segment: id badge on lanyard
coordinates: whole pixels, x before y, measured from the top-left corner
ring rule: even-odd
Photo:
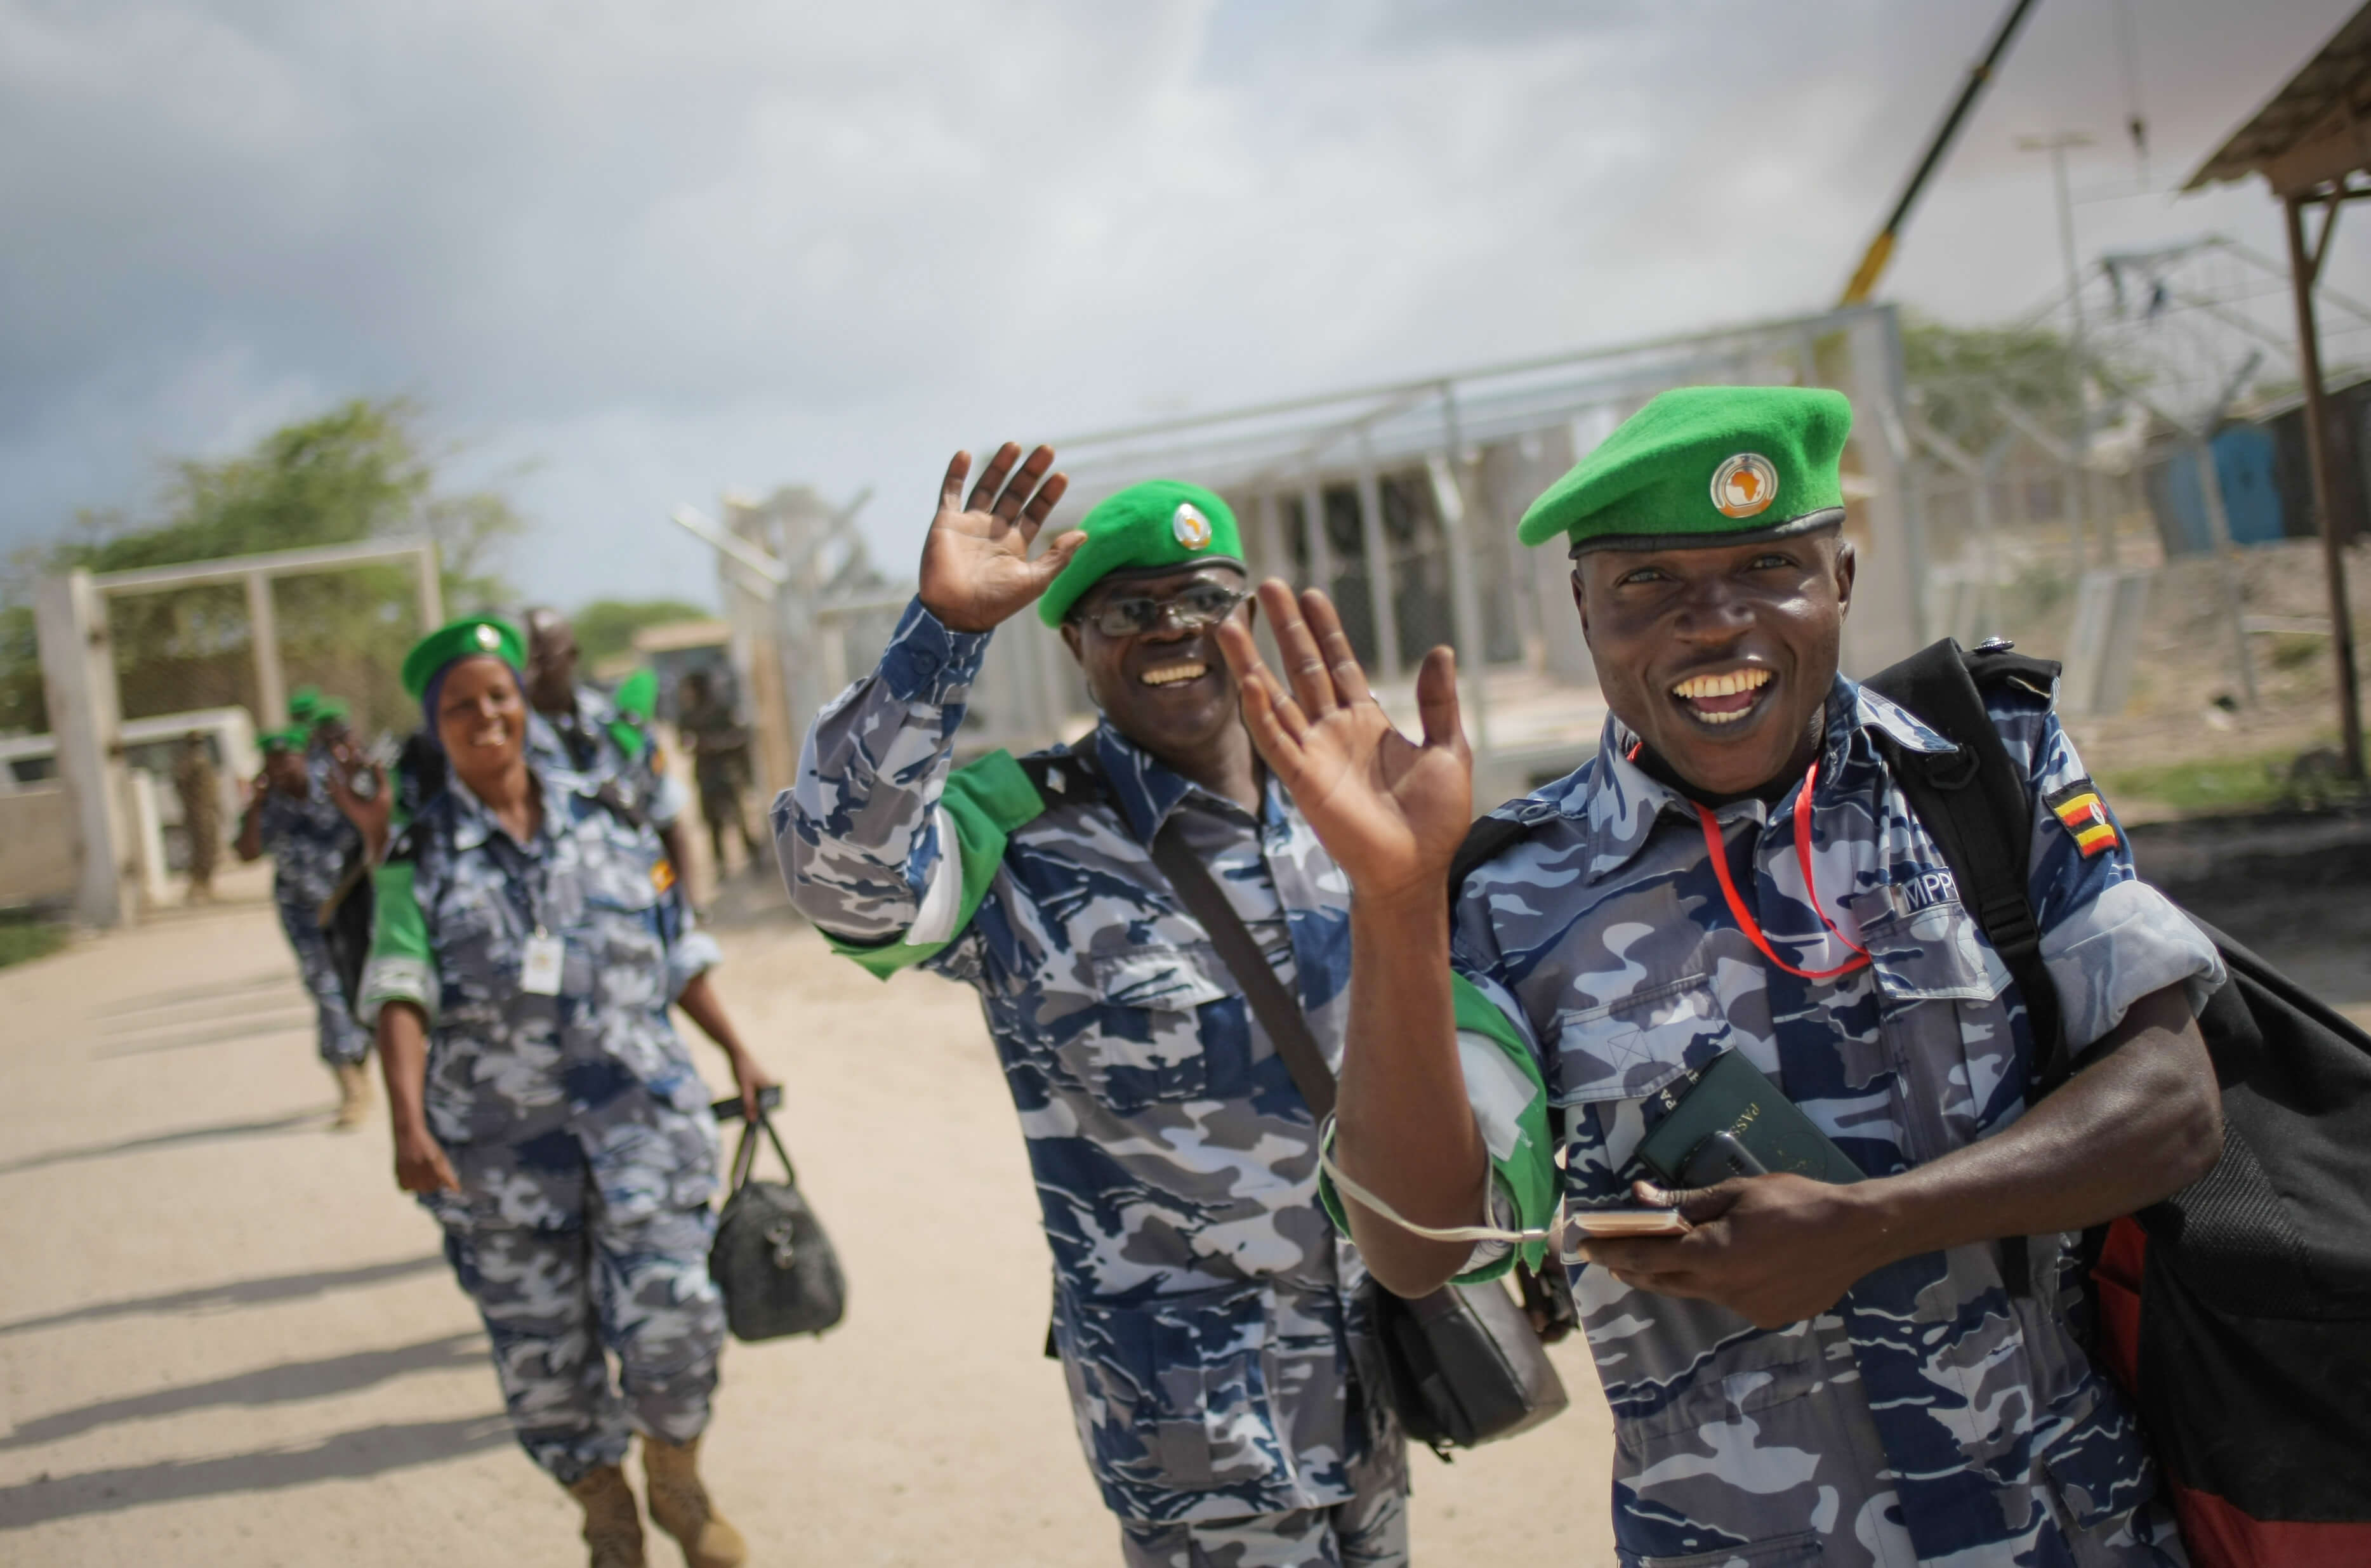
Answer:
[[[547,928],[545,912],[550,902],[548,864],[538,862],[531,870],[526,887],[536,928],[523,947],[520,988],[525,995],[556,997],[561,989],[565,961],[565,941]]]
[[[538,996],[557,996],[561,987],[564,964],[565,946],[563,940],[538,928],[524,945],[520,986],[524,994]]]

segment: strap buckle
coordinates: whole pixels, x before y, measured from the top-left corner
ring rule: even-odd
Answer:
[[[2005,962],[2011,963],[2038,951],[2041,934],[2034,912],[2023,895],[2002,897],[1980,906],[1978,915],[1984,932]]]

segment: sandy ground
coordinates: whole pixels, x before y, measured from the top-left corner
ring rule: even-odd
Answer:
[[[325,1130],[330,1087],[311,1053],[309,1011],[267,906],[241,902],[177,914],[0,974],[0,1546],[7,1564],[558,1565],[582,1562],[572,1505],[510,1443],[477,1320],[438,1257],[436,1228],[392,1186],[384,1119],[351,1136]],[[968,993],[920,975],[882,986],[828,956],[810,932],[736,908],[737,880],[718,896],[726,998],[790,1092],[782,1127],[852,1278],[850,1321],[826,1339],[731,1348],[710,1448],[713,1489],[769,1563],[1108,1564],[1115,1534],[1083,1469],[1056,1365],[1041,1359],[1047,1266],[1011,1108]],[[1575,1408],[1539,1432],[1444,1466],[1416,1458],[1415,1540],[1420,1561],[1451,1564],[1553,1552],[1572,1568],[1607,1563],[1608,1421],[1581,1347],[1556,1350]]]

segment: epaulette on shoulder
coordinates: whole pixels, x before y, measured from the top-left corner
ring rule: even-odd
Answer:
[[[2016,652],[2012,644],[2004,640],[1995,640],[1961,655],[1972,679],[1984,691],[2002,687],[2022,690],[2048,703],[2054,694],[2062,669],[2061,663]]]
[[[1475,872],[1526,839],[1541,824],[1561,813],[1555,802],[1528,796],[1499,808],[1473,823],[1453,859],[1447,880],[1447,894],[1452,913],[1462,897],[1465,883]]]
[[[1013,759],[1049,811],[1065,805],[1082,806],[1101,803],[1109,798],[1108,784],[1098,764],[1090,753],[1049,750],[1035,753]]]

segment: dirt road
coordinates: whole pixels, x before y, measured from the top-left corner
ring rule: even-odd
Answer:
[[[172,917],[0,974],[0,1562],[22,1565],[561,1565],[580,1562],[572,1506],[510,1442],[477,1320],[440,1261],[435,1227],[391,1185],[384,1118],[358,1136],[325,1131],[330,1086],[311,1054],[309,1013],[268,907],[251,903]],[[850,1321],[826,1340],[731,1348],[711,1449],[712,1484],[770,1564],[1103,1564],[1116,1561],[1113,1530],[1082,1467],[1056,1365],[1041,1359],[1047,1266],[1012,1113],[969,993],[920,975],[878,986],[792,926],[755,920],[723,929],[723,994],[790,1092],[784,1132],[851,1274]],[[1556,1561],[1579,1568],[1613,1562],[1606,1523],[1610,1435],[1585,1352],[1570,1342],[1556,1353],[1576,1408],[1540,1432],[1444,1467],[1417,1456],[1415,1536],[1421,1562],[1517,1562],[1554,1539]]]

